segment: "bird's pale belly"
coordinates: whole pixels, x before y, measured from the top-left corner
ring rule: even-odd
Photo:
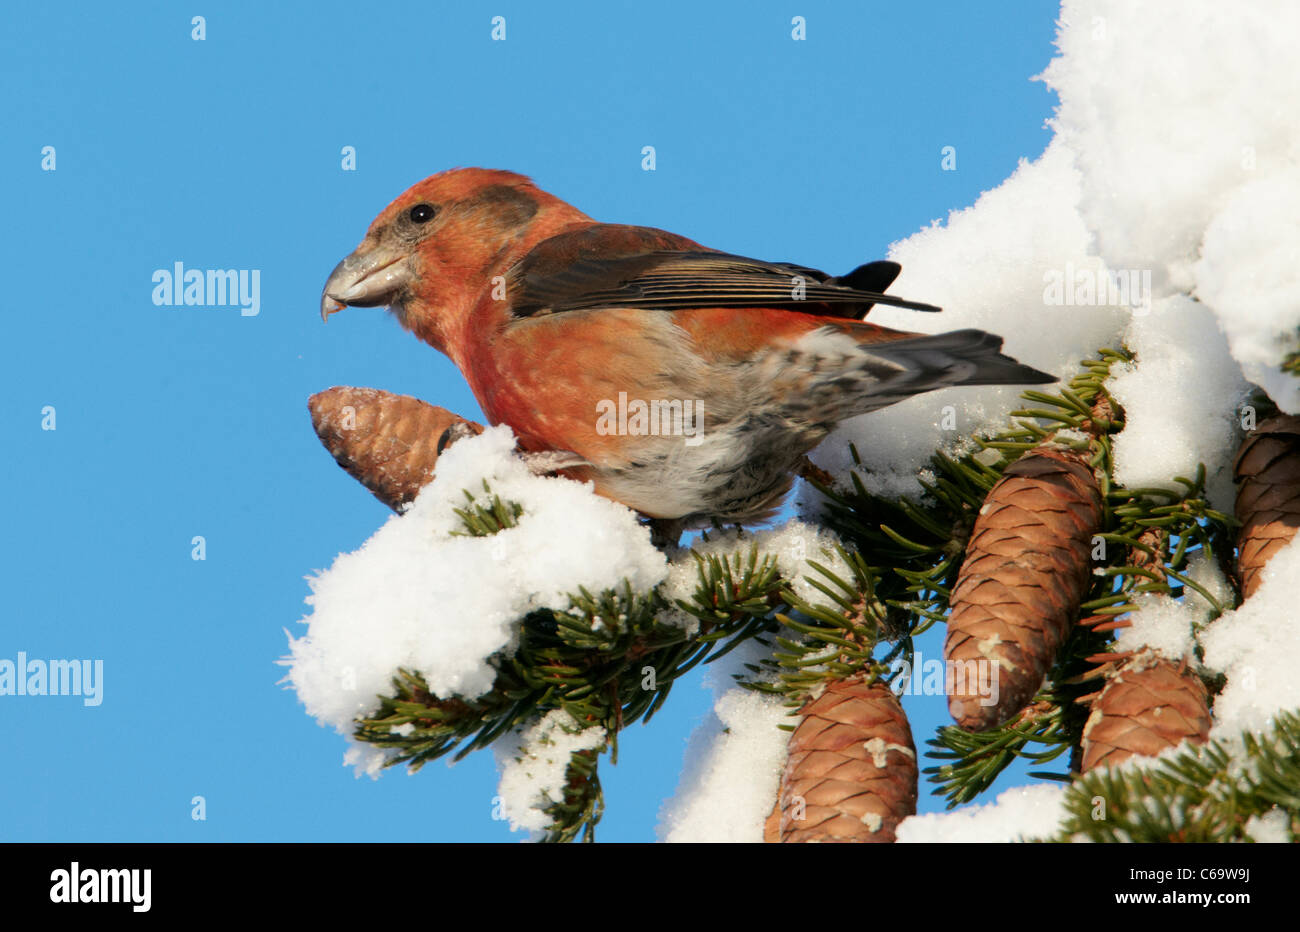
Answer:
[[[725,425],[702,436],[699,443],[688,445],[679,438],[662,438],[663,442],[643,445],[644,454],[629,464],[612,467],[592,466],[583,477],[592,479],[598,492],[651,517],[683,520],[686,527],[706,525],[715,520],[721,523],[749,523],[766,519],[776,511],[792,486],[794,473],[804,456],[822,437],[769,425],[757,425],[748,420]]]

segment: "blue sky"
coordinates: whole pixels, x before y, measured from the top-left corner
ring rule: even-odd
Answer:
[[[799,3],[690,4],[245,4],[9,5],[0,16],[0,108],[8,335],[0,344],[7,485],[0,657],[103,659],[103,704],[88,708],[76,697],[0,696],[0,738],[10,753],[0,778],[0,840],[173,841],[518,840],[490,815],[497,775],[489,754],[369,781],[341,766],[344,740],[307,718],[275,664],[304,611],[305,575],[363,543],[388,511],[334,465],[309,427],[307,396],[338,383],[409,393],[475,418],[480,412],[455,367],[378,310],[352,309],[320,324],[321,284],[386,203],[416,181],[445,167],[472,165],[518,170],[599,220],[664,227],[720,249],[840,271],[884,255],[888,244],[972,201],[1046,146],[1053,96],[1030,79],[1053,55],[1054,3]],[[601,840],[651,840],[661,800],[674,790],[686,739],[710,701],[695,679],[682,684],[652,724],[622,736],[619,766],[601,768],[608,803]],[[259,270],[261,310],[154,305],[152,275],[180,260],[187,268]],[[943,718],[942,698],[908,703],[919,745]],[[957,147],[957,171],[940,171],[942,147]],[[491,41],[491,17],[506,17],[506,42]],[[356,171],[341,171],[342,147],[356,147]],[[806,18],[807,40],[791,40],[792,16]],[[191,819],[192,797],[206,798],[207,820]],[[645,145],[656,147],[656,171],[640,169]],[[206,538],[206,560],[190,559],[194,536]],[[206,39],[191,39],[193,15],[205,16]],[[41,170],[44,147],[54,146],[55,171]],[[923,790],[922,812],[942,807]],[[52,406],[56,430],[41,429]]]

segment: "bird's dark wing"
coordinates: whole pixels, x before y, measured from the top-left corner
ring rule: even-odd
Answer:
[[[544,240],[510,270],[506,282],[513,315],[520,318],[584,309],[627,307],[668,310],[717,307],[779,307],[817,315],[859,319],[876,303],[935,312],[938,307],[883,294],[901,268],[895,263],[883,261],[866,264],[842,277],[831,277],[818,270],[790,263],[770,262],[708,250],[672,234],[650,228],[600,224]]]

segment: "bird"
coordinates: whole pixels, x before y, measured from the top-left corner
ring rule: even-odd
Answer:
[[[388,307],[401,326],[454,361],[490,423],[510,426],[521,451],[561,476],[593,483],[595,492],[638,511],[651,525],[655,539],[674,541],[684,529],[768,521],[778,510],[813,451],[839,422],[932,390],[958,386],[1048,383],[1056,378],[1001,353],[1002,337],[974,328],[926,335],[886,328],[861,319],[876,303],[930,312],[940,308],[884,293],[901,271],[897,262],[871,261],[840,277],[794,263],[758,260],[709,248],[681,235],[650,227],[598,222],[519,173],[486,168],[455,168],[432,175],[407,189],[374,219],[360,245],[333,268],[321,295],[322,320],[346,307]]]

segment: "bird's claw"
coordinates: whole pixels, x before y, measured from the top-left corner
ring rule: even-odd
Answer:
[[[444,431],[437,444],[436,451],[439,457],[454,443],[467,437],[476,436],[478,432],[469,422],[460,421],[451,425]]]
[[[590,465],[583,457],[569,451],[522,452],[520,456],[533,474],[538,475],[543,475],[556,472],[565,469]]]

